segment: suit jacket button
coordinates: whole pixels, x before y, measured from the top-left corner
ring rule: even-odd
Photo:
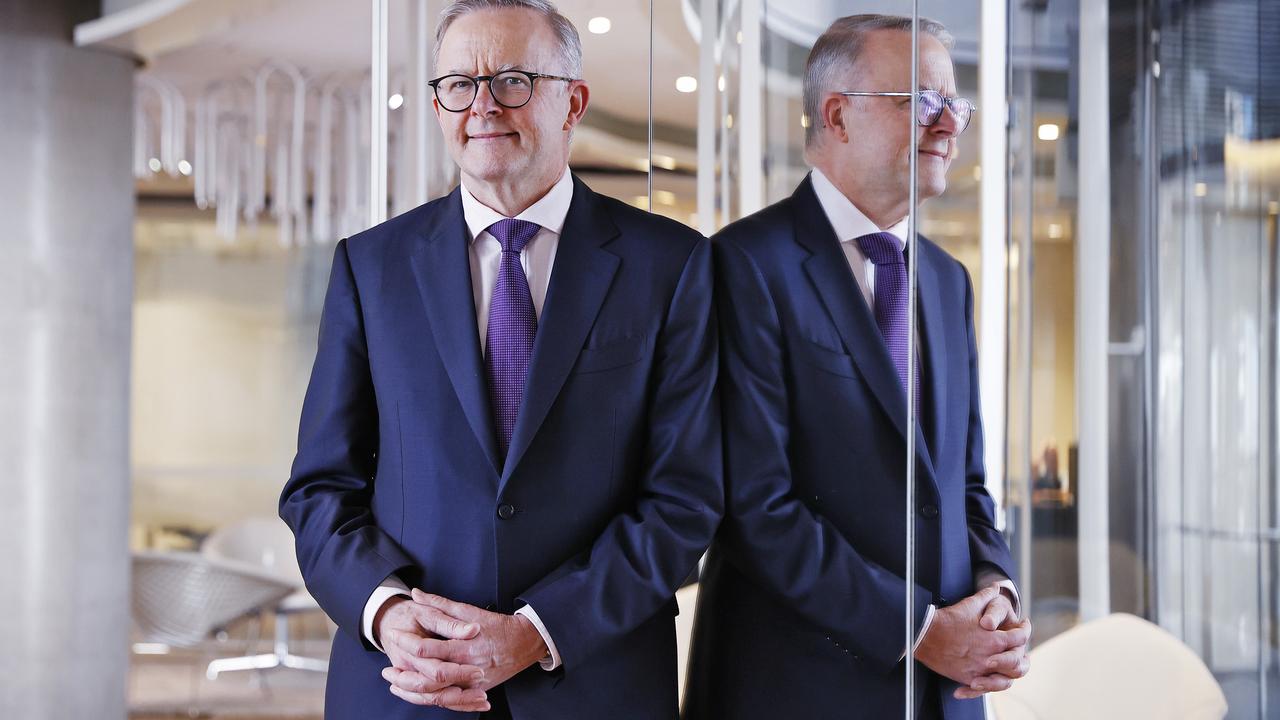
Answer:
[[[937,517],[939,513],[938,507],[932,504],[928,504],[921,507],[921,512],[924,517],[932,519]]]
[[[515,513],[515,508],[509,504],[501,504],[497,511],[498,517],[505,520],[511,519]]]

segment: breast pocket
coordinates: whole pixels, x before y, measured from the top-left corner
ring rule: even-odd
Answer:
[[[811,342],[802,340],[793,343],[793,353],[806,364],[810,366],[834,375],[857,379],[858,375],[852,357],[845,353],[831,350]]]
[[[600,344],[583,348],[573,369],[573,374],[585,374],[602,372],[628,366],[640,361],[643,357],[646,346],[645,335],[621,337],[605,341]]]

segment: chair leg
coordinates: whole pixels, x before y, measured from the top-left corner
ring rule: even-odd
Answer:
[[[327,661],[295,655],[290,652],[290,638],[289,619],[286,614],[277,612],[275,616],[275,623],[273,652],[248,656],[218,659],[208,664],[206,675],[212,681],[221,673],[246,670],[255,670],[260,671],[280,667],[323,673],[328,669]]]

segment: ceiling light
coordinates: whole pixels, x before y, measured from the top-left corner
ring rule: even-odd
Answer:
[[[590,19],[587,26],[589,31],[594,34],[604,34],[609,32],[611,28],[611,22],[609,18],[601,16]]]
[[[726,84],[725,76],[721,74],[718,78],[717,85],[719,91],[724,92]]]
[[[725,129],[733,129],[734,119],[732,114],[727,114],[725,118]]]
[[[192,171],[192,167],[190,163],[185,160],[181,160],[178,164],[178,169],[181,174],[185,176],[189,176]]]
[[[1195,184],[1194,188],[1194,192],[1197,197],[1203,197],[1207,196],[1208,192],[1208,188],[1206,183],[1201,182]]]
[[[1060,129],[1056,124],[1048,123],[1039,125],[1037,135],[1040,140],[1049,141],[1053,141],[1059,139]]]
[[[676,79],[676,88],[679,92],[686,93],[692,93],[696,91],[698,86],[697,79],[691,76],[681,76]]]
[[[654,165],[665,170],[675,170],[677,166],[675,158],[666,155],[658,154],[653,155],[653,161]]]
[[[738,31],[736,35],[736,40],[737,44],[742,44],[743,40],[743,35],[742,31]]]
[[[153,173],[157,173],[161,171],[162,167],[161,161],[157,158],[152,157],[148,162],[148,167]]]
[[[1063,228],[1061,224],[1051,223],[1048,227],[1048,237],[1052,239],[1059,239],[1063,237]]]
[[[388,101],[388,108],[391,110],[397,110],[403,105],[404,99],[402,95],[398,93],[391,95]]]

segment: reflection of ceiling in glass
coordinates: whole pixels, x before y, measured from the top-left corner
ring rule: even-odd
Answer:
[[[348,76],[358,80],[367,74],[370,52],[369,3],[356,0],[167,0],[149,0],[126,12],[141,19],[142,27],[103,39],[101,43],[141,55],[152,73],[182,89],[196,92],[214,80],[252,71],[271,60],[288,62],[313,78]],[[593,104],[609,116],[643,124],[648,117],[649,0],[562,0],[557,6],[580,30],[584,49],[584,76],[591,85]],[[677,91],[676,79],[697,74],[697,45],[682,21],[679,3],[657,2],[654,26],[653,81],[655,119],[660,123],[692,128],[696,121],[696,94]],[[393,86],[410,53],[409,4],[406,0],[391,0],[390,35]],[[88,29],[109,32],[129,17],[98,20]],[[607,17],[611,28],[600,35],[586,30],[591,18]],[[160,7],[167,9],[164,13],[146,11]]]

